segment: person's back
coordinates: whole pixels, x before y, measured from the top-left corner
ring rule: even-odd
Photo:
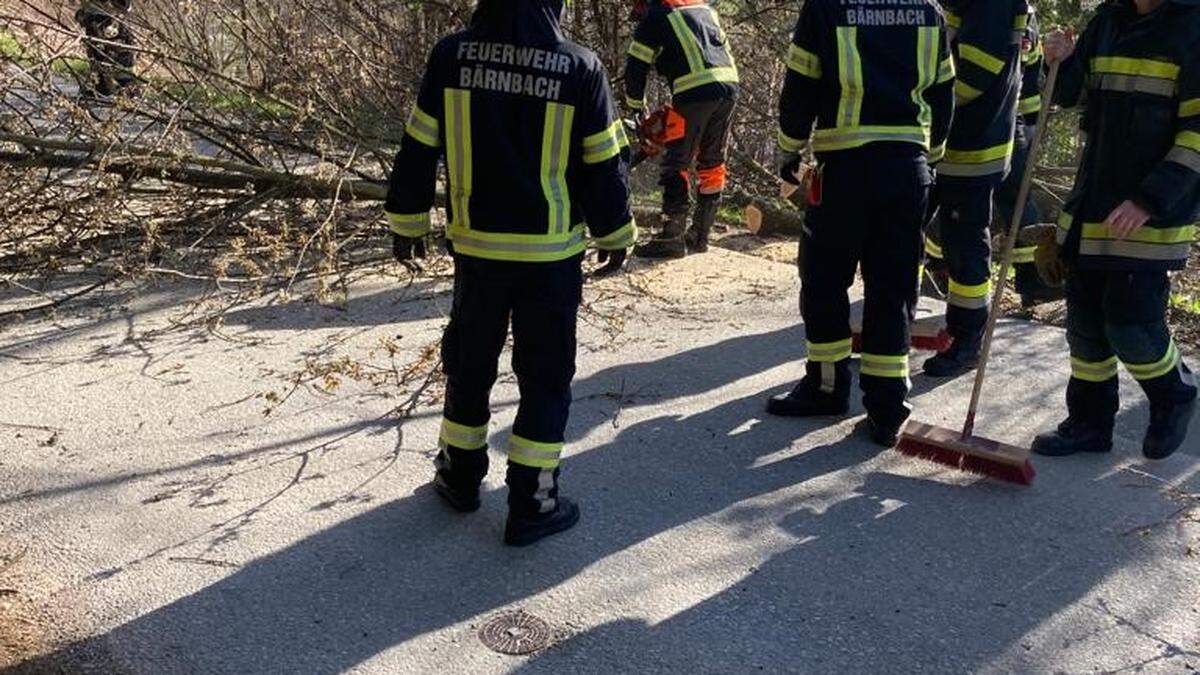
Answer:
[[[408,261],[429,229],[439,162],[445,158],[449,209],[447,233],[455,258],[454,300],[441,351],[448,384],[433,488],[455,509],[471,512],[479,507],[479,486],[488,469],[489,395],[511,323],[513,338],[513,365],[522,397],[508,446],[509,519],[504,540],[520,546],[571,527],[579,519],[578,507],[558,495],[559,466],[571,399],[570,384],[575,371],[576,317],[582,293],[581,256],[587,245],[585,224],[615,270],[637,236],[629,208],[627,146],[603,69],[594,54],[565,40],[557,27],[562,0],[482,0],[468,29],[442,40],[434,49],[394,167],[386,206],[398,259]]]
[[[944,21],[934,2],[907,3],[904,7],[884,7],[872,0],[809,0],[804,4],[787,59],[788,74],[780,100],[780,147],[784,154],[781,172],[783,180],[798,184],[803,151],[811,145],[820,163],[811,193],[801,248],[802,310],[808,343],[806,375],[791,393],[770,399],[767,412],[782,416],[801,417],[845,414],[850,406],[852,341],[848,292],[860,263],[865,284],[864,326],[860,378],[873,441],[892,447],[909,414],[909,324],[913,317],[921,238],[930,185],[929,157],[940,154],[951,122],[954,73]]]

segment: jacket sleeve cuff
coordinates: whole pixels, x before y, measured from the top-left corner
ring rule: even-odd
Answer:
[[[417,214],[400,214],[389,212],[385,212],[391,232],[397,235],[407,237],[420,237],[428,234],[431,228],[429,211]]]
[[[597,248],[608,250],[613,250],[626,249],[633,245],[637,240],[638,232],[635,221],[631,219],[625,224],[605,236],[594,239],[594,243]]]

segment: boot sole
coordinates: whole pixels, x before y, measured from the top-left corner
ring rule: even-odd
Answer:
[[[477,496],[473,498],[464,498],[443,482],[436,479],[433,482],[433,487],[435,491],[442,499],[446,503],[455,510],[461,513],[471,513],[479,510],[481,506],[481,501]]]
[[[795,418],[820,417],[832,417],[845,416],[849,411],[849,406],[843,407],[824,409],[797,410],[788,408],[783,404],[772,400],[767,403],[766,412],[771,415],[780,417]]]
[[[1092,446],[1068,452],[1049,452],[1041,450],[1035,446],[1030,449],[1032,453],[1042,457],[1050,457],[1054,458],[1063,457],[1067,457],[1082,454],[1107,454],[1112,451],[1112,447]]]
[[[523,547],[531,545],[546,538],[573,528],[580,521],[580,511],[577,506],[573,506],[569,517],[544,526],[520,530],[515,530],[511,524],[505,527],[504,542],[507,546],[517,547]]]

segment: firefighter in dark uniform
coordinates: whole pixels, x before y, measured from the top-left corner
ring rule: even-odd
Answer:
[[[625,75],[626,105],[640,114],[643,110],[647,81],[651,66],[669,81],[674,110],[684,118],[684,136],[667,143],[661,163],[660,184],[663,190],[662,228],[655,238],[635,250],[638,256],[656,258],[679,258],[690,252],[706,252],[726,179],[726,154],[738,89],[738,71],[716,11],[703,0],[650,0],[648,5],[640,3],[633,12],[638,21],[628,53]],[[688,228],[688,214],[691,209],[690,170],[694,164],[698,196],[693,222]]]
[[[924,362],[924,373],[936,377],[956,376],[976,368],[987,318],[991,283],[989,227],[992,221],[994,192],[1010,171],[1022,74],[1021,51],[1029,16],[1025,0],[944,0],[957,72],[955,88],[956,110],[945,156],[937,166],[939,241],[929,248],[941,249],[949,274],[947,325],[954,342],[949,349]]]
[[[1083,105],[1088,142],[1076,183],[1059,224],[1058,239],[1066,266],[1067,324],[1072,374],[1067,390],[1068,418],[1056,430],[1038,437],[1032,449],[1045,456],[1110,451],[1118,400],[1118,363],[1123,363],[1150,400],[1150,424],[1143,443],[1144,456],[1155,460],[1169,456],[1185,441],[1196,404],[1197,384],[1171,337],[1165,316],[1170,290],[1168,271],[1183,269],[1196,237],[1195,223],[1200,219],[1200,26],[1200,0],[1112,0],[1101,6],[1076,45],[1060,31],[1046,37],[1046,59],[1063,63],[1053,102],[1066,107]]]
[[[806,375],[790,394],[770,399],[767,412],[787,416],[841,415],[847,412],[851,386],[851,334],[848,292],[860,263],[865,284],[863,344],[860,378],[873,441],[891,447],[909,415],[909,328],[914,312],[924,223],[932,177],[928,161],[944,147],[952,120],[954,68],[945,21],[934,1],[888,7],[874,0],[808,0],[803,6],[787,60],[788,69],[780,104],[782,179],[798,184],[802,152],[810,145],[818,161],[820,175],[810,187],[809,207],[801,247],[801,309],[808,340]]]
[[[1043,51],[1034,5],[1029,6],[1029,21],[1022,45],[1022,83],[1015,132],[1012,169],[995,194],[995,202],[1000,220],[1007,223],[1012,219],[1026,166],[1039,112],[1042,108],[1041,91],[1045,80]],[[1038,275],[1034,259],[1036,245],[1018,243],[1013,255],[1015,286],[1025,308],[1062,298],[1061,291],[1048,287]],[[1041,223],[1041,214],[1034,199],[1028,199],[1021,220],[1021,228]]]
[[[89,39],[86,46],[90,67],[88,80],[83,86],[83,95],[112,96],[134,84],[136,80],[133,70],[135,65],[134,38],[127,19],[132,7],[132,0],[83,0],[74,18],[84,30]]]
[[[504,541],[522,546],[575,525],[580,513],[576,505],[558,494],[559,468],[575,370],[577,313],[582,289],[581,262],[590,237],[610,271],[618,270],[637,237],[629,205],[628,145],[603,68],[595,54],[565,38],[559,28],[563,0],[481,0],[467,29],[442,39],[434,48],[394,166],[386,209],[398,258],[405,261],[422,251],[421,239],[429,232],[439,160],[446,158],[449,238],[456,265],[452,313],[442,344],[443,367],[448,381],[433,488],[452,506],[464,512],[479,508],[479,487],[488,469],[489,396],[510,325],[513,333],[513,367],[522,397],[508,444],[509,515]]]

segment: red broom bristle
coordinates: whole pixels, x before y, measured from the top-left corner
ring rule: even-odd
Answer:
[[[1031,462],[1027,460],[1020,466],[994,461],[947,447],[922,441],[909,437],[904,437],[895,449],[904,454],[938,463],[961,470],[990,477],[999,480],[1027,486],[1032,484],[1036,474],[1035,470]]]

